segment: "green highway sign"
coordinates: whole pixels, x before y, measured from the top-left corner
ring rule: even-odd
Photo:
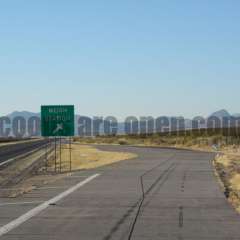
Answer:
[[[41,106],[41,130],[42,136],[46,137],[55,136],[74,136],[74,106],[70,105],[51,105],[49,106]]]

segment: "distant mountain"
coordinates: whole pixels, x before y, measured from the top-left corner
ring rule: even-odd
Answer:
[[[217,118],[231,117],[231,115],[227,110],[223,109],[221,110],[220,110],[211,114],[209,117],[219,117]]]
[[[235,116],[233,117],[240,118],[240,113],[236,113],[232,115]]]
[[[35,116],[40,117],[40,113],[35,113],[27,111],[16,111],[12,112],[13,113],[7,115],[7,118],[8,116],[11,120],[12,119],[16,117],[20,117],[19,116],[24,118],[27,119],[33,116]]]
[[[26,119],[26,120],[33,116],[38,117],[40,117],[40,113],[36,113],[27,111],[15,111],[7,115],[11,120],[16,117],[18,117],[20,116]],[[239,113],[233,114],[231,115],[227,110],[223,109],[213,113],[206,118],[206,120],[210,117],[214,116],[219,118],[222,119],[226,117],[229,118],[232,116],[236,117],[240,117],[240,115]],[[124,134],[125,132],[125,123],[123,122],[119,122],[118,125],[118,134]],[[184,124],[185,122],[185,129],[192,129],[193,125],[193,121],[190,119],[185,119]],[[75,134],[78,135],[78,131],[79,125],[78,120],[80,116],[81,115],[75,115]],[[102,124],[100,127],[100,134],[103,134],[104,131],[103,126]],[[205,123],[201,125],[202,129],[206,127],[206,123]],[[169,116],[169,120],[171,119]]]
[[[33,117],[31,116],[36,116],[40,117],[40,113],[36,113],[27,111],[15,111],[7,115],[8,117],[13,118],[19,116],[26,118]],[[222,118],[223,117],[229,117],[233,116],[236,117],[240,117],[240,113],[230,114],[227,110],[224,109],[217,111],[213,113],[210,115],[208,116],[211,117],[213,116]],[[190,119],[189,119],[185,119],[188,124],[187,124],[188,126],[191,121]],[[80,115],[76,115],[76,117],[80,117]]]

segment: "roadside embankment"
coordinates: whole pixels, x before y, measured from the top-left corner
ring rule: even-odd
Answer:
[[[20,195],[31,191],[44,185],[54,182],[59,179],[63,178],[67,175],[71,175],[72,172],[86,169],[92,169],[106,165],[129,159],[133,159],[138,156],[135,154],[124,152],[111,152],[99,150],[91,146],[76,144],[72,144],[71,149],[71,173],[70,170],[70,151],[67,144],[62,144],[61,154],[58,144],[56,159],[55,158],[54,148],[50,148],[48,153],[46,156],[46,149],[41,150],[6,167],[0,170],[0,197],[16,197]],[[61,172],[60,169],[60,155],[61,157]]]
[[[229,201],[240,214],[240,151],[233,153],[231,151],[227,151],[220,154],[218,154],[214,162],[214,165],[220,179],[222,183],[224,191],[226,197]]]

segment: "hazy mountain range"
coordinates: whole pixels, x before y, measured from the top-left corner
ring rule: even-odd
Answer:
[[[30,118],[31,117],[36,116],[40,117],[40,113],[36,113],[27,111],[15,111],[11,113],[6,116],[9,117],[11,119],[16,118],[14,117],[18,117],[20,116],[25,118],[26,119]]]
[[[16,117],[22,117],[26,119],[28,119],[33,116],[40,117],[40,113],[36,113],[27,111],[15,111],[11,113],[6,116],[12,119]],[[221,119],[224,118],[236,117],[240,117],[240,113],[230,114],[227,110],[223,109],[210,114],[208,117],[204,118],[206,119],[210,117],[217,117]],[[118,133],[120,134],[124,134],[124,126],[125,126],[123,122],[119,122],[118,125]],[[192,120],[190,119],[185,119],[185,129],[191,129],[192,127]],[[78,127],[77,124],[77,120],[76,122],[75,133],[77,136],[77,131]],[[100,129],[100,135],[103,131],[103,126],[101,126]],[[76,119],[78,119],[80,116],[81,115],[76,115]],[[204,125],[200,126],[203,127],[207,127]],[[170,117],[169,118],[170,120]]]
[[[8,117],[12,119],[13,118],[19,116],[26,118],[33,117],[31,116],[36,116],[40,117],[40,113],[36,113],[27,111],[15,111],[7,115]],[[240,113],[230,114],[227,110],[223,109],[218,111],[217,111],[209,115],[208,117],[215,116],[221,118],[225,117],[229,117],[233,116],[236,117],[240,117]],[[81,115],[76,115],[79,116]]]

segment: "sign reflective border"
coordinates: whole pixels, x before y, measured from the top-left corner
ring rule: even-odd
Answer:
[[[74,106],[72,105],[52,105],[50,106],[41,106],[41,130],[42,136],[46,137],[55,136],[74,136]]]

